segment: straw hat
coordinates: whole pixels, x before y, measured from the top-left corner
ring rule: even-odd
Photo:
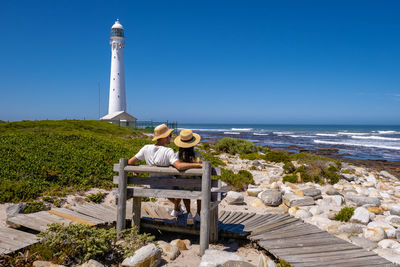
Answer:
[[[162,124],[155,127],[154,132],[155,137],[151,140],[154,141],[155,141],[162,138],[168,137],[174,129],[169,129],[166,124]]]
[[[201,138],[199,134],[193,133],[191,129],[183,129],[180,133],[175,139],[174,142],[178,147],[185,148],[189,148],[194,146],[199,143]]]

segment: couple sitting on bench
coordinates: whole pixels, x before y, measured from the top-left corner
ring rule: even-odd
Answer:
[[[128,162],[129,165],[135,165],[140,160],[144,160],[148,166],[166,167],[173,166],[180,171],[181,171],[193,168],[202,168],[201,158],[194,151],[194,146],[198,144],[201,138],[198,134],[194,133],[189,129],[183,129],[173,142],[179,147],[179,152],[175,154],[172,148],[165,147],[170,143],[172,136],[172,131],[175,129],[170,129],[164,124],[157,126],[154,130],[154,137],[152,140],[157,142],[156,144],[146,145],[133,157]],[[193,224],[193,220],[200,222],[200,217],[201,201],[197,199],[197,209],[195,217],[192,216],[190,206],[190,199],[183,199],[184,204],[188,215],[187,218],[187,224]],[[174,208],[170,215],[175,217],[183,215],[183,209],[180,204],[181,199],[169,198],[170,202],[174,203]]]

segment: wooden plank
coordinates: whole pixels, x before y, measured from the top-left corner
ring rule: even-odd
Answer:
[[[388,263],[388,261],[383,258],[376,256],[365,256],[367,257],[355,258],[343,258],[336,260],[331,260],[327,263],[324,263],[323,266],[341,266],[345,264],[349,266],[368,266],[369,264]],[[315,262],[291,261],[293,262],[289,262],[295,266],[321,266],[321,262],[315,261]],[[301,263],[303,264],[298,264]]]
[[[303,254],[285,255],[284,259],[288,261],[292,261],[313,262],[317,261],[320,262],[328,262],[334,260],[342,259],[345,258],[350,259],[369,256],[376,256],[376,253],[369,251],[361,249],[357,250],[355,250],[324,252],[318,252],[307,254]]]
[[[240,212],[235,212],[233,213],[232,213],[230,217],[225,220],[224,224],[232,224],[232,222],[239,218],[240,218],[244,215]]]
[[[68,208],[79,213],[87,215],[103,221],[109,223],[116,221],[116,214],[115,217],[111,217],[109,213],[100,212],[95,210],[93,210],[88,207],[81,205],[77,206],[72,206]]]
[[[354,250],[359,250],[360,248],[349,243],[347,244],[341,244],[338,246],[332,245],[332,244],[316,246],[301,247],[291,248],[283,248],[271,249],[270,252],[279,256],[292,255],[307,254],[312,253],[316,251],[321,252],[339,251]]]
[[[5,227],[0,226],[0,235],[7,236],[11,238],[16,239],[26,240],[27,242],[36,241],[37,241],[36,235],[11,228]]]
[[[39,212],[30,214],[26,214],[25,220],[35,220],[39,222],[40,221],[46,228],[47,230],[47,225],[54,223],[62,224],[64,225],[68,225],[72,222],[71,221],[63,219],[57,216],[50,214],[46,211],[43,211]]]
[[[262,227],[268,227],[268,225],[272,225],[272,224],[280,222],[290,218],[292,217],[288,216],[282,217],[281,215],[277,214],[274,216],[270,216],[272,217],[262,219],[260,220],[256,223],[251,226],[246,225],[245,230],[248,231],[256,231],[254,230],[259,229]]]
[[[219,222],[220,220],[223,224],[225,220],[230,216],[231,212],[229,211],[225,211],[219,218]]]
[[[141,210],[141,206],[142,202],[141,197],[135,197],[133,198],[132,209],[132,224],[135,225],[136,228],[139,232],[140,230]]]
[[[279,243],[292,242],[293,244],[305,242],[311,240],[315,240],[313,241],[318,242],[320,239],[325,240],[323,239],[328,239],[341,240],[322,232],[310,233],[306,233],[302,232],[298,233],[290,233],[286,234],[284,232],[280,234],[283,236],[278,236],[270,237],[267,235],[264,237],[259,237],[257,240],[266,242],[272,242],[276,241],[276,243]],[[256,239],[251,238],[252,240],[256,240]]]
[[[299,233],[299,235],[295,236],[284,236],[281,238],[276,238],[268,239],[268,237],[265,238],[267,239],[262,239],[259,241],[266,242],[272,242],[277,244],[280,243],[284,243],[289,241],[293,243],[294,244],[299,243],[314,242],[319,243],[317,242],[326,240],[330,239],[333,240],[337,243],[341,243],[346,244],[347,242],[345,241],[325,233],[326,232],[318,232],[316,233]],[[284,233],[281,234],[284,235]]]
[[[191,176],[202,176],[203,172],[203,169],[199,168],[200,169],[191,169],[184,171],[178,171],[176,168],[172,167],[156,167],[144,165],[140,165],[136,166],[129,165],[124,168],[124,170],[128,172],[145,173],[154,173],[162,175],[170,175]]]
[[[88,225],[93,226],[99,224],[104,224],[105,222],[101,220],[73,211],[68,209],[62,208],[52,208],[52,209],[48,211],[50,213],[60,217],[74,222]]]
[[[244,228],[244,224],[241,223],[255,216],[257,214],[253,213],[244,213],[242,214],[246,214],[240,218],[233,223],[232,225],[224,225],[224,230],[226,231],[230,231],[236,227],[238,225],[242,226],[242,232],[245,233],[243,230]]]
[[[163,187],[167,186],[192,187],[199,188],[196,190],[201,190],[201,177],[190,177],[182,178],[170,177],[172,178],[166,177],[149,177],[127,176],[127,184],[136,185],[146,185]],[[218,180],[211,180],[211,186],[216,193],[223,189],[218,189]],[[118,185],[118,176],[113,176],[113,183]]]
[[[304,231],[311,230],[315,230],[312,228],[308,226],[310,225],[304,223],[300,221],[294,221],[292,222],[278,226],[272,229],[263,232],[264,234],[273,235],[277,233],[300,230]]]
[[[45,211],[41,211],[33,214],[19,214],[13,217],[8,217],[7,222],[22,226],[38,231],[43,231],[47,229],[47,225],[51,223],[59,223],[64,224],[66,225],[70,223],[70,221],[64,220],[54,215],[52,215]]]
[[[294,217],[283,220],[271,223],[269,223],[263,226],[253,230],[252,232],[252,236],[254,236],[258,234],[266,232],[277,227],[295,222],[299,221],[298,220],[297,218],[292,218]]]
[[[143,173],[155,174],[166,175],[190,176],[202,176],[204,167],[204,161],[203,163],[203,168],[190,169],[183,171],[178,171],[176,168],[172,167],[156,167],[144,165],[140,165],[134,166],[130,165],[125,167],[124,170],[128,172]],[[220,169],[218,168],[212,168],[211,171],[211,175],[216,175],[220,176]]]
[[[282,220],[282,215],[280,214],[271,213],[271,214],[262,215],[256,220],[250,222],[246,224],[246,227],[250,229],[255,229],[259,227],[259,226],[261,222],[261,225],[269,223],[275,220]],[[291,216],[287,216],[284,218],[288,218]]]
[[[254,213],[246,213],[245,216],[244,216],[239,220],[235,223],[242,224],[243,222],[243,226],[245,222],[251,219],[255,216],[257,215]]]
[[[245,224],[245,231],[249,231],[250,232],[253,230],[258,228],[259,226],[264,225],[271,219],[278,218],[278,214],[270,214],[266,215],[260,215],[260,216]]]
[[[13,252],[9,250],[1,247],[1,243],[0,246],[0,254],[7,254],[11,252]]]
[[[323,245],[334,244],[344,244],[347,242],[341,240],[337,238],[329,238],[321,239],[320,237],[316,239],[307,239],[303,237],[302,237],[298,239],[293,239],[289,238],[289,239],[276,240],[258,241],[259,245],[268,250],[276,248],[289,248],[302,247]]]
[[[160,231],[164,231],[178,233],[188,234],[199,235],[200,231],[199,228],[189,227],[183,227],[178,225],[170,224],[166,225],[162,225],[144,222],[141,222],[141,227],[147,229],[155,229]]]
[[[140,197],[144,197],[167,198],[172,198],[193,199],[201,199],[201,192],[199,191],[178,190],[160,189],[141,188],[137,187],[129,187],[128,190],[130,192],[129,196]]]
[[[243,223],[245,226],[245,227],[249,228],[251,227],[260,220],[265,220],[265,217],[270,216],[270,214],[266,215],[264,215],[256,214],[255,216],[248,220]]]
[[[210,209],[210,236],[209,238],[210,242],[214,242],[213,243],[218,241],[218,231],[219,233],[218,226],[218,205],[213,208]]]
[[[293,225],[287,225],[287,227],[279,228],[272,231],[264,232],[260,234],[253,237],[254,239],[261,238],[264,240],[278,238],[283,238],[282,233],[286,234],[287,237],[302,235],[318,233],[324,233],[320,229],[316,229],[312,228],[311,229],[305,225],[297,224],[297,222],[294,222]]]

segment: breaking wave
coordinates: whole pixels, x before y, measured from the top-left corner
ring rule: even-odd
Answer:
[[[389,137],[375,136],[351,136],[352,138],[357,139],[365,139],[378,140],[395,141],[400,141],[400,138]]]
[[[400,147],[383,145],[377,144],[367,144],[357,143],[339,142],[330,141],[320,140],[313,140],[315,144],[316,143],[321,144],[340,145],[351,146],[370,147],[387,149],[400,150]]]

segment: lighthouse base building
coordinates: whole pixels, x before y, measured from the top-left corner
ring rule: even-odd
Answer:
[[[105,121],[112,123],[116,125],[123,126],[136,127],[136,124],[137,118],[136,118],[124,111],[118,111],[107,115],[101,118],[100,119],[100,120]]]
[[[109,105],[108,114],[100,119],[117,125],[124,126],[136,127],[136,118],[126,112],[126,98],[125,85],[124,62],[123,51],[125,44],[124,29],[118,20],[114,24],[111,29],[110,43],[111,47],[111,67],[110,80],[109,101]]]

